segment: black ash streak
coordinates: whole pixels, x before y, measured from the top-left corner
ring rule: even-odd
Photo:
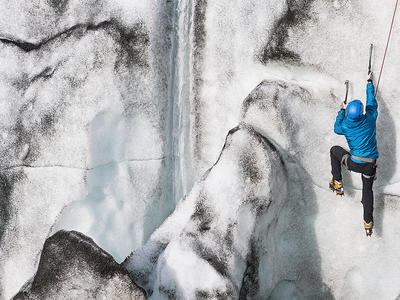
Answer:
[[[154,161],[158,161],[166,159],[165,155],[164,157],[154,158],[130,159],[118,161],[113,161],[102,164],[93,167],[89,167],[69,166],[60,164],[46,165],[41,166],[39,165],[20,164],[16,165],[8,166],[0,166],[0,171],[3,170],[11,170],[17,168],[58,168],[75,169],[79,170],[90,171],[94,170],[98,168],[105,167],[114,164],[118,164],[126,162],[141,162]]]
[[[193,103],[194,107],[193,111],[196,112],[194,116],[194,128],[201,128],[202,124],[200,113],[202,109],[202,105],[201,92],[204,82],[203,76],[204,54],[206,43],[207,34],[206,29],[206,16],[208,0],[196,0],[194,8],[193,25],[193,52],[192,56],[193,62],[193,80],[194,82],[192,90],[193,94]],[[200,151],[202,136],[201,130],[193,130],[195,144],[194,147],[194,155],[199,158],[201,156]]]
[[[24,178],[24,174],[23,171],[11,172],[6,172],[0,171],[0,244],[4,234],[6,226],[11,218],[11,211],[12,195],[14,191],[15,186],[20,180]]]
[[[117,263],[111,255],[101,248],[89,237],[77,231],[66,231],[62,230],[49,237],[44,243],[36,273],[32,279],[25,284],[22,288],[12,299],[45,299],[72,298],[69,294],[71,287],[79,291],[78,295],[86,299],[93,298],[98,298],[111,299],[113,292],[118,289],[119,295],[121,299],[145,299],[144,291],[129,279],[128,271],[121,265]],[[87,281],[89,279],[91,283],[90,287],[82,288],[76,285],[76,281]]]
[[[286,44],[288,37],[288,33],[289,29],[299,25],[310,19],[309,10],[310,12],[311,5],[314,0],[287,0],[287,10],[279,20],[275,24],[270,38],[262,52],[259,59],[264,64],[272,60],[287,60],[295,62],[300,62],[300,56],[296,53],[287,49]]]
[[[15,46],[27,53],[32,52],[30,51],[38,50],[49,43],[63,36],[68,36],[72,34],[77,31],[96,31],[102,29],[107,29],[112,28],[120,34],[120,42],[124,49],[125,48],[132,46],[130,41],[137,40],[147,46],[149,42],[149,35],[144,25],[140,22],[136,24],[131,28],[127,28],[120,25],[117,21],[111,20],[106,20],[96,24],[88,23],[77,24],[50,37],[44,39],[36,43],[32,43],[16,38],[0,37],[0,42],[4,44]]]
[[[0,38],[0,42],[11,45],[27,53],[41,49],[53,41],[63,41],[73,35],[75,35],[79,38],[92,31],[103,30],[113,38],[120,47],[118,52],[119,58],[116,64],[121,65],[145,67],[148,65],[146,51],[150,42],[148,31],[143,23],[139,22],[130,27],[123,27],[116,21],[105,21],[95,24],[91,24],[87,23],[75,25],[49,38],[44,39],[37,43],[32,43],[16,39],[4,38]],[[23,119],[26,119],[25,110],[37,100],[33,99],[21,106],[19,114],[13,128],[16,138],[14,145],[16,148],[16,156],[18,156],[24,146],[29,144],[29,150],[22,160],[11,165],[0,166],[0,170],[8,170],[19,167],[32,168],[61,167],[77,169],[81,169],[89,171],[102,165],[91,168],[78,166],[68,166],[58,165],[36,166],[33,163],[37,158],[39,154],[36,140],[37,136],[54,135],[55,125],[60,117],[63,113],[62,109],[66,103],[60,103],[57,108],[45,112],[40,121],[31,128],[24,127]],[[39,73],[31,75],[24,73],[21,79],[12,84],[19,90],[24,91],[35,82],[50,79],[58,70],[64,62],[60,62],[53,66],[46,65]],[[128,161],[153,160],[165,159],[161,157],[162,158],[128,159]],[[109,162],[105,164],[120,163],[121,162]],[[74,81],[73,77],[70,81]]]
[[[20,39],[4,38],[6,37],[0,38],[0,43],[7,44],[15,46],[19,48],[25,52],[30,52],[39,49],[50,42],[64,35],[68,35],[75,31],[80,29],[93,30],[97,30],[113,23],[110,21],[104,21],[97,24],[78,24],[73,26],[66,30],[60,32],[48,38],[46,38],[36,43],[27,42]]]

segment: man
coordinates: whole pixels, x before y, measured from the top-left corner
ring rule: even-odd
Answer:
[[[351,152],[349,152],[339,146],[333,146],[330,150],[332,173],[333,178],[328,186],[339,195],[344,195],[341,171],[341,164],[345,165],[350,171],[361,173],[362,183],[363,183],[362,196],[364,226],[367,236],[371,236],[373,227],[373,192],[372,187],[375,178],[378,154],[376,135],[376,121],[378,114],[378,105],[374,95],[374,87],[372,81],[372,71],[368,75],[367,86],[366,90],[367,94],[366,113],[363,115],[363,103],[359,100],[354,100],[347,105],[347,109],[344,103],[342,104],[334,125],[334,133],[345,136]]]

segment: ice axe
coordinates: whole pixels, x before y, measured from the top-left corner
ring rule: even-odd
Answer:
[[[370,47],[369,58],[368,73],[369,75],[371,72],[371,63],[372,57],[373,45],[371,42]]]
[[[349,80],[347,80],[345,81],[346,91],[344,103],[346,106],[347,102],[348,95],[349,85]]]

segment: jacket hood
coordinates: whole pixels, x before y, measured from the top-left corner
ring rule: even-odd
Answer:
[[[360,117],[354,119],[347,116],[345,116],[345,121],[348,128],[353,128],[359,126],[364,121],[366,117],[365,115],[361,115]]]

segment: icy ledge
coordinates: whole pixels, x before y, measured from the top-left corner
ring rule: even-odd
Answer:
[[[292,211],[303,213],[304,208],[296,208],[302,200],[300,195],[292,205],[290,200],[294,199],[289,191],[289,173],[279,152],[272,143],[257,132],[250,126],[243,123],[230,131],[220,156],[216,163],[181,201],[174,212],[151,237],[144,247],[133,252],[123,263],[136,283],[145,289],[150,299],[236,299],[244,297],[264,298],[268,295],[281,296],[280,290],[290,291],[294,295],[300,297],[304,289],[307,295],[323,295],[322,284],[318,274],[318,253],[312,241],[312,224],[301,224],[296,228],[287,232],[293,221],[288,219]],[[308,233],[302,235],[301,239],[308,239],[302,246],[307,248],[307,255],[296,248],[286,244],[292,233],[296,234],[300,230]],[[300,267],[298,259],[304,264]]]
[[[131,281],[125,268],[115,262],[111,255],[107,253],[95,244],[92,239],[76,231],[59,231],[54,235],[47,239],[44,246],[36,275],[29,281],[13,299],[78,299],[145,299],[144,292]]]

